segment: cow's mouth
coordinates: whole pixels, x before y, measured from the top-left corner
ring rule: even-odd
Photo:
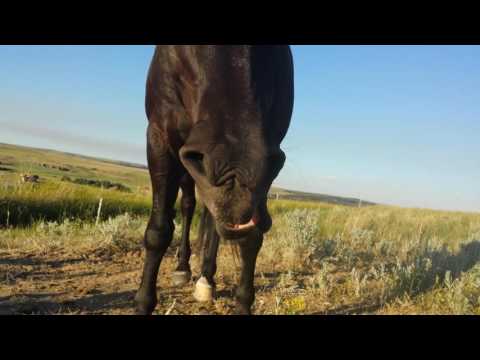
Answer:
[[[224,224],[217,228],[219,231],[220,235],[226,239],[236,239],[248,236],[253,230],[255,230],[261,221],[257,209],[251,219],[247,222],[243,224]]]
[[[250,230],[254,228],[258,225],[259,221],[258,215],[256,210],[253,216],[250,220],[250,221],[244,224],[226,224],[225,227],[230,231],[243,231]]]

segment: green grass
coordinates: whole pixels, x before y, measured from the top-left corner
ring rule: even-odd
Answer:
[[[62,182],[49,181],[39,184],[3,185],[0,189],[0,226],[27,226],[40,221],[51,221],[62,222],[68,219],[73,219],[91,222],[96,220],[100,199],[103,199],[100,216],[102,220],[117,216],[128,212],[135,215],[147,215],[150,210],[150,198],[144,195],[126,193],[113,190],[102,190],[79,185]]]
[[[36,149],[12,145],[0,144],[0,166],[11,171],[0,171],[0,227],[11,226],[28,226],[40,221],[55,221],[60,223],[67,219],[74,219],[89,222],[95,221],[100,199],[103,199],[101,214],[102,220],[117,216],[126,212],[136,215],[147,215],[150,210],[150,183],[148,171],[116,163],[48,150]],[[61,181],[65,175],[74,180],[83,179],[93,180],[99,183],[107,182],[118,184],[130,189],[131,193],[103,189]],[[40,184],[20,184],[20,174],[40,175]],[[66,168],[70,171],[63,171],[58,168]]]
[[[121,183],[138,192],[146,192],[145,190],[150,187],[150,183],[148,170],[125,166],[121,164],[49,150],[37,149],[5,144],[0,144],[0,163],[9,165],[7,167],[13,170],[17,176],[22,173],[39,175],[41,178],[49,180],[59,180],[64,176],[68,176],[72,178],[81,178],[101,181],[108,180],[117,183]],[[0,171],[0,179],[12,179],[12,174]],[[66,172],[51,168],[53,166],[70,168],[70,171]],[[50,167],[42,167],[43,163]]]

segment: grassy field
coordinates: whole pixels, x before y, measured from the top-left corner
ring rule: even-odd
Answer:
[[[267,236],[258,261],[256,281],[257,297],[254,310],[256,314],[480,314],[480,214],[396,208],[384,206],[348,206],[311,201],[272,200],[268,203],[275,225]],[[141,242],[150,206],[147,172],[143,169],[73,157],[67,163],[60,153],[31,154],[29,149],[0,147],[0,168],[0,172],[0,313],[43,314],[132,314],[131,302],[138,284],[143,259]],[[174,267],[180,229],[177,225],[174,243],[162,266],[159,282],[159,305],[155,314],[228,314],[232,312],[234,286],[238,278],[238,260],[230,244],[222,244],[218,261],[218,297],[214,304],[206,305],[197,304],[192,298],[193,283],[179,290],[171,286],[169,276]],[[38,165],[45,163],[69,165],[68,176],[119,182],[135,190],[130,193],[62,182],[62,170]],[[40,184],[20,184],[17,177],[20,172],[40,174]],[[193,273],[198,274],[199,256],[192,256]],[[96,224],[99,200],[103,198],[100,221]],[[18,160],[27,154],[31,165]],[[196,220],[192,235],[195,245]]]

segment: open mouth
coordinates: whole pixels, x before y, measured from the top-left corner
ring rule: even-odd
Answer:
[[[226,224],[225,226],[227,230],[232,231],[242,231],[250,230],[254,228],[258,225],[259,221],[258,215],[256,210],[253,216],[250,220],[250,221],[244,224]]]
[[[253,228],[257,225],[258,221],[257,223],[253,218],[247,223],[243,224],[237,224],[231,225],[233,224],[227,224],[226,227],[228,230],[233,231],[241,231],[248,230]]]

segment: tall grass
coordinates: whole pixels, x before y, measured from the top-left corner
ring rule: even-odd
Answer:
[[[104,220],[127,212],[136,215],[147,215],[150,210],[150,198],[144,195],[123,193],[113,190],[101,190],[79,185],[61,182],[47,182],[39,184],[4,185],[0,187],[0,226],[27,226],[39,221],[51,221],[62,222],[68,219],[72,220],[95,221],[100,198],[104,198],[100,216]]]
[[[436,211],[378,206],[360,208],[283,200],[272,200],[268,205],[274,222],[272,230],[266,237],[258,261],[257,274],[270,273],[270,291],[258,292],[258,313],[273,314],[322,313],[356,313],[371,312],[391,314],[405,313],[480,314],[480,214]],[[19,248],[43,251],[56,247],[101,249],[116,253],[141,248],[141,239],[146,226],[151,201],[149,196],[123,193],[113,190],[103,190],[66,183],[47,182],[39,185],[30,184],[0,187],[0,226],[10,224],[9,228],[0,231],[0,248],[7,249]],[[220,250],[219,262],[222,271],[237,271],[229,251]],[[103,197],[101,223],[95,226],[98,204]],[[199,211],[197,208],[192,229],[192,239],[194,243]],[[176,212],[176,238],[180,236],[180,211]]]
[[[298,297],[298,293],[280,293],[285,307],[284,311],[291,312],[296,307],[306,310],[309,304],[317,310],[320,303],[335,304],[337,309],[342,307],[353,308],[352,312],[381,311],[388,313],[410,312],[431,313],[480,313],[480,214],[474,214],[388,207],[349,208],[341,206],[297,208],[298,204],[279,204],[275,206],[282,209],[282,215],[275,217],[274,229],[267,237],[258,262],[275,272],[292,276],[292,271],[298,274],[307,273],[307,285],[310,301]]]

